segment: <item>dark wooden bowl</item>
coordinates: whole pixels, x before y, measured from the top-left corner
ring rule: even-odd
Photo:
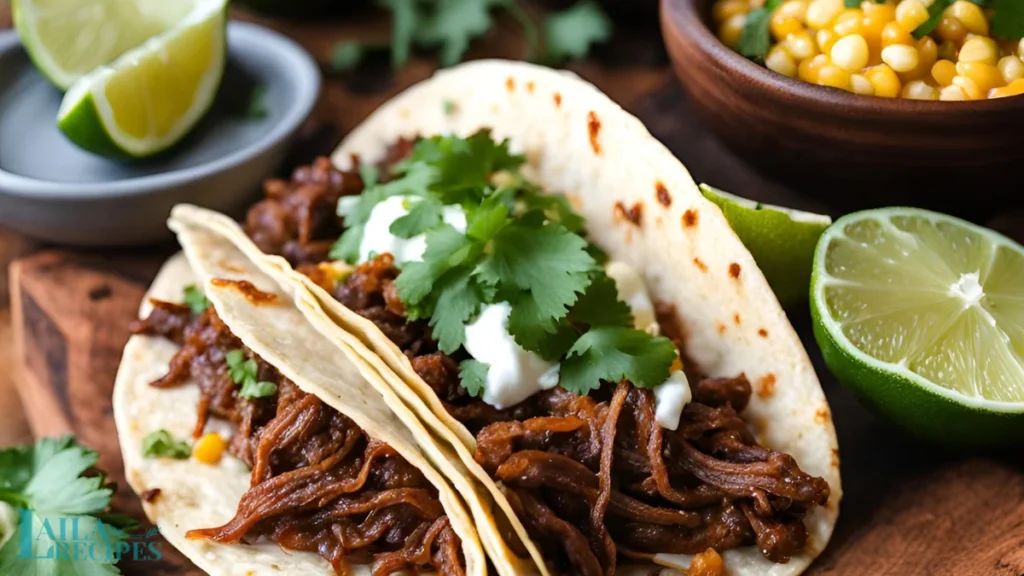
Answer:
[[[932,102],[857,96],[842,90],[817,86],[777,74],[741,56],[720,42],[708,26],[712,0],[661,0],[661,23],[664,40],[678,78],[706,121],[731,149],[763,173],[802,193],[815,196],[841,211],[896,204],[922,206],[980,221],[1024,204],[1024,96],[972,102]]]

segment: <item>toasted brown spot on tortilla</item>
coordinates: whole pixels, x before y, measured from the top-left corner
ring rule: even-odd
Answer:
[[[757,383],[757,393],[760,398],[768,398],[772,396],[775,390],[776,378],[774,374],[769,373],[759,379]]]
[[[556,92],[555,92],[553,96],[553,99],[556,107],[560,107],[562,102],[562,98],[560,93]]]
[[[768,336],[768,332],[765,328],[760,328],[758,331],[758,335],[762,337],[763,338],[767,338]]]
[[[616,219],[619,220],[624,219],[629,221],[635,225],[640,227],[643,213],[643,204],[640,202],[635,203],[632,207],[627,209],[622,202],[616,202],[614,207]]]
[[[733,320],[736,325],[740,325],[741,323],[741,318],[739,313],[734,313],[733,318]]]
[[[533,80],[527,82],[526,87],[527,92],[531,94],[534,92],[535,84]]]
[[[727,328],[727,327],[724,323],[718,322],[716,325],[717,330],[720,334],[725,332]]]
[[[699,218],[698,212],[692,209],[688,209],[683,213],[682,220],[683,226],[688,228],[696,226]]]
[[[157,488],[153,488],[145,491],[140,494],[140,498],[144,501],[148,503],[154,502],[161,492],[161,489]]]
[[[694,264],[703,272],[707,272],[708,268],[706,264],[700,259],[700,258],[696,257],[693,260]]]
[[[232,280],[220,278],[212,278],[211,284],[218,287],[229,287],[235,289],[244,296],[251,303],[258,305],[273,303],[277,298],[276,294],[264,292],[255,287],[251,282],[244,280]]]
[[[831,466],[837,468],[840,466],[840,461],[839,452],[837,448],[833,448],[831,458]]]
[[[741,268],[739,264],[734,262],[735,263],[730,263],[729,268],[729,274],[731,278],[738,279],[741,272]]]
[[[823,407],[816,410],[814,417],[816,422],[819,424],[825,424],[829,417],[829,413],[828,409]]]
[[[506,80],[505,84],[506,88],[509,92],[513,92],[515,89],[515,82],[513,77],[509,76]]]
[[[655,219],[655,221],[656,225],[660,226],[663,224],[663,220],[660,216],[656,216]]]
[[[237,273],[241,273],[245,271],[244,269],[227,261],[221,261],[219,264],[221,267],[229,271]]]
[[[601,146],[599,140],[598,141],[601,125],[600,120],[599,119],[594,111],[589,111],[587,118],[587,124],[590,143],[595,155],[601,155]]]
[[[672,202],[672,198],[671,197],[668,190],[660,180],[655,183],[656,198],[659,203],[666,207],[670,206]]]

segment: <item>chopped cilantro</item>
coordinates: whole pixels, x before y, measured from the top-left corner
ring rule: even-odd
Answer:
[[[916,39],[920,39],[929,34],[936,29],[940,22],[946,9],[953,4],[955,0],[935,0],[928,8],[929,19],[914,30],[913,35]]]
[[[611,37],[613,23],[594,0],[581,0],[566,10],[549,14],[544,22],[546,58],[548,64],[557,64],[567,59],[576,59],[585,57],[593,44],[605,42]]]
[[[399,218],[392,223],[389,230],[394,236],[407,239],[419,235],[441,223],[442,217],[443,204],[435,197],[426,197],[417,200],[412,203],[407,214]]]
[[[460,362],[460,384],[472,397],[479,397],[483,391],[489,366],[490,365],[471,359]]]
[[[184,303],[190,307],[194,315],[202,314],[210,305],[210,303],[203,292],[198,289],[195,285],[189,285],[184,288]]]
[[[14,531],[0,549],[0,574],[72,576],[72,575],[113,576],[120,574],[112,551],[127,535],[114,524],[130,527],[132,523],[103,513],[109,506],[115,486],[106,482],[104,474],[85,476],[86,471],[98,464],[98,453],[77,444],[72,436],[45,438],[35,445],[0,450],[0,502],[27,511],[34,533],[22,535],[23,521],[12,526]],[[65,554],[53,554],[54,546],[94,546],[83,539],[93,539],[97,553],[72,558]],[[60,527],[73,522],[77,533],[73,543]],[[30,542],[32,550],[26,555],[22,549],[24,542]],[[52,529],[41,528],[46,520]]]
[[[350,71],[356,68],[362,60],[365,54],[365,48],[363,44],[358,42],[347,41],[336,44],[331,51],[330,60],[330,68],[335,71],[343,72]]]
[[[601,381],[617,382],[627,379],[639,388],[652,388],[664,382],[676,357],[676,350],[671,341],[663,337],[652,337],[644,331],[621,327],[597,327],[588,331],[577,340],[562,363],[560,373],[560,385],[567,390],[581,394],[585,394],[598,387]]]
[[[633,313],[629,306],[618,298],[617,284],[601,269],[593,273],[590,285],[580,297],[570,312],[572,322],[592,326],[614,326],[631,327],[634,321]]]
[[[267,87],[262,84],[256,84],[252,89],[249,95],[249,100],[246,112],[246,116],[251,119],[261,119],[267,117],[268,111],[266,102],[267,92]]]
[[[767,0],[762,7],[748,13],[737,49],[740,54],[755,61],[762,62],[767,54],[771,44],[770,30],[769,30],[771,15],[778,6],[782,4],[783,0]]]
[[[445,99],[442,104],[443,108],[443,111],[446,116],[449,116],[455,113],[457,107],[454,101],[450,99]]]
[[[191,447],[187,442],[175,439],[167,430],[161,429],[148,434],[143,441],[143,455],[149,457],[157,457],[177,459],[188,459],[191,454]]]
[[[276,385],[271,382],[258,380],[258,366],[255,360],[251,358],[247,359],[243,350],[239,349],[230,351],[225,354],[225,360],[229,370],[229,375],[233,381],[241,386],[239,397],[249,399],[267,397],[278,391]]]
[[[1024,3],[1019,0],[990,0],[991,7],[994,11],[991,24],[992,34],[1001,38],[1017,40],[1024,37]]]

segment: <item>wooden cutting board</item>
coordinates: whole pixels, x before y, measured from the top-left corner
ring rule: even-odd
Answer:
[[[805,305],[788,311],[820,373],[839,434],[845,495],[835,537],[809,573],[849,575],[874,574],[913,575],[1024,576],[1024,459],[1010,454],[957,454],[921,444],[872,416],[828,374],[813,342]],[[100,464],[121,486],[114,500],[115,509],[143,520],[139,501],[125,484],[109,397],[130,323],[160,263],[176,250],[172,245],[135,251],[105,252],[44,251],[13,263],[11,288],[21,396],[36,437],[72,432],[101,454]],[[687,164],[696,179],[762,201],[820,211],[828,209],[799,197],[757,175],[730,153],[702,126],[662,59],[639,43],[636,53],[654,55],[625,66],[589,64],[572,67],[637,116]],[[395,78],[365,72],[358,76],[334,78],[327,83],[316,117],[290,160],[294,164],[308,162],[316,153],[327,154],[341,135],[401,88],[429,75],[431,66],[421,60]],[[359,25],[322,28],[270,23],[299,39],[322,60],[338,38],[367,34]],[[167,545],[165,561],[121,565],[126,574],[198,574],[202,573]],[[1002,230],[1024,236],[1022,223],[1008,218],[1000,223]],[[0,397],[0,420],[8,404]]]

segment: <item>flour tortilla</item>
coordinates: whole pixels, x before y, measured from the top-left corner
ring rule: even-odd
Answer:
[[[472,522],[459,495],[431,462],[453,458],[444,449],[436,445],[408,411],[402,413],[414,426],[410,428],[373,388],[365,384],[366,365],[354,353],[342,354],[306,322],[294,299],[296,292],[265,274],[230,243],[207,231],[182,225],[175,227],[185,251],[166,263],[148,293],[139,315],[150,312],[149,297],[180,302],[185,285],[201,285],[222,318],[243,343],[305,390],[349,417],[371,437],[384,441],[420,470],[435,487],[452,526],[461,539],[468,575],[484,576],[488,565]],[[178,346],[162,338],[133,336],[126,346],[114,389],[113,406],[128,482],[137,493],[159,488],[161,494],[151,503],[143,502],[144,511],[163,536],[198,566],[213,575],[262,575],[335,574],[329,563],[317,554],[284,550],[270,541],[254,545],[217,543],[206,540],[189,540],[184,536],[188,530],[222,525],[234,517],[239,500],[250,484],[250,471],[244,463],[226,454],[216,466],[194,461],[142,457],[142,444],[146,434],[164,428],[178,438],[188,438],[194,426],[199,393],[194,384],[162,390],[148,384],[164,374]],[[278,295],[276,302],[257,306],[233,288],[209,285],[210,278],[247,279],[262,291]],[[230,437],[233,427],[214,418],[208,427]],[[351,565],[353,576],[370,576],[371,565]]]
[[[684,166],[633,117],[592,86],[572,74],[518,62],[484,60],[453,67],[405,91],[376,111],[343,141],[332,158],[340,168],[352,168],[353,156],[364,162],[377,162],[397,138],[446,134],[468,135],[487,127],[496,139],[509,138],[514,151],[526,155],[528,177],[547,191],[565,195],[587,220],[591,238],[613,258],[641,270],[652,298],[675,305],[686,334],[687,355],[709,376],[747,375],[756,390],[743,414],[762,445],[792,455],[806,473],[825,478],[832,490],[828,503],[805,518],[809,536],[806,550],[785,564],[770,563],[754,546],[722,553],[730,576],[800,574],[825,547],[833,532],[842,495],[837,441],[830,410],[808,356],[761,272],[716,205],[703,198]],[[349,310],[277,256],[266,260],[315,296],[326,316],[307,315],[307,319],[332,340],[378,368],[382,379],[438,438],[454,449],[472,476],[479,480],[506,514],[512,511],[489,476],[473,461],[474,437],[447,413],[434,393],[416,374],[406,356],[370,322]],[[256,249],[237,225],[225,217],[187,206],[175,208],[176,218],[216,229],[238,245]],[[686,570],[692,557],[666,554],[655,557],[658,564]],[[541,572],[546,572],[535,546],[527,545]],[[509,521],[529,545],[522,525],[513,516]]]

